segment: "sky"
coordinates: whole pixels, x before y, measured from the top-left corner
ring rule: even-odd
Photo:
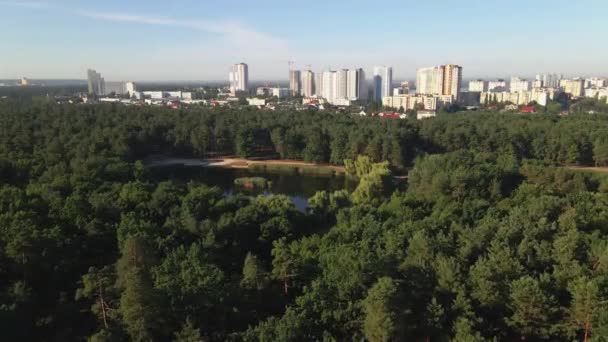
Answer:
[[[397,1],[323,0],[292,1],[280,0],[115,0],[93,1],[71,0],[0,0],[0,79],[30,78],[37,79],[85,79],[87,67],[95,69],[108,80],[158,81],[163,80],[227,80],[231,63],[247,62],[251,80],[272,80],[287,79],[289,60],[295,68],[319,70],[360,67],[370,71],[374,65],[392,65],[396,79],[414,78],[417,68],[450,63],[462,65],[465,78],[486,78],[516,76],[529,77],[539,73],[554,72],[572,76],[608,76],[608,1],[604,0],[401,0]]]

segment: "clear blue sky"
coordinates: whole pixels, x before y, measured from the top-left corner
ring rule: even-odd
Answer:
[[[89,1],[75,0],[0,0],[0,78],[84,78],[88,67],[95,68],[109,80],[226,80],[230,64],[243,61],[249,64],[252,80],[287,78],[288,60],[294,60],[297,68],[311,64],[313,69],[360,67],[370,70],[374,65],[393,65],[395,78],[412,78],[419,67],[454,62],[464,66],[464,77],[529,76],[539,72],[559,72],[569,75],[608,75],[608,0],[435,0],[365,1],[317,0],[297,1],[275,0],[120,0]]]

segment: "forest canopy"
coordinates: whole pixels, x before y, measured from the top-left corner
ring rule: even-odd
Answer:
[[[524,339],[538,341],[603,340],[608,334],[608,181],[600,175],[573,170],[569,166],[605,166],[608,162],[608,113],[574,114],[567,117],[489,113],[450,114],[423,121],[370,118],[323,112],[276,112],[242,109],[131,107],[116,105],[61,105],[41,99],[18,101],[0,99],[0,325],[5,340],[178,341],[402,340],[413,341],[483,341]],[[263,196],[230,195],[206,183],[155,179],[141,161],[151,155],[206,157],[225,155],[260,156],[344,165],[359,181],[356,191],[319,192],[310,199],[307,212],[299,212],[288,197],[278,194]],[[408,174],[406,190],[392,187],[392,176]]]

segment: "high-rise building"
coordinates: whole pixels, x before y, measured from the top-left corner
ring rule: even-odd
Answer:
[[[560,80],[564,77],[562,75],[554,74],[537,74],[536,77],[535,88],[538,84],[539,86],[538,81],[540,81],[540,87],[547,88],[559,88],[559,84]]]
[[[95,70],[90,69],[87,71],[88,89],[89,94],[100,95],[106,95],[105,86],[105,81],[101,74],[96,72]]]
[[[291,96],[300,96],[302,91],[302,87],[301,72],[298,70],[290,70],[289,73],[289,87]]]
[[[440,67],[428,67],[424,68],[418,69],[417,73],[416,82],[416,92],[419,94],[441,94],[443,89],[442,80],[443,82],[443,69]]]
[[[347,97],[348,71],[350,71],[346,69],[343,69],[336,71],[336,92],[335,97],[338,99],[346,99]]]
[[[560,82],[560,86],[564,91],[567,94],[569,94],[574,97],[580,97],[584,95],[584,80],[580,78],[574,78],[576,79],[572,79],[562,80]]]
[[[373,95],[374,101],[381,101],[383,97],[390,96],[392,95],[392,68],[384,66],[375,66],[373,72]]]
[[[325,98],[329,103],[334,103],[336,98],[337,88],[337,75],[336,71],[325,71],[322,75],[322,92],[321,97]]]
[[[357,100],[363,100],[367,99],[367,89],[365,85],[365,74],[363,68],[354,69],[348,70],[347,79],[347,92],[346,97],[350,100],[356,101]]]
[[[454,100],[458,100],[462,81],[462,67],[457,65],[449,64],[441,66],[422,68],[417,71],[417,93],[429,95],[443,95],[452,96]]]
[[[126,82],[126,90],[130,97],[134,97],[133,96],[137,91],[136,83],[128,81],[130,82]]]
[[[314,82],[314,94],[319,97],[322,97],[323,95],[323,72],[317,72],[314,76],[315,81]]]
[[[302,72],[302,96],[306,97],[310,97],[314,95],[315,93],[315,75],[312,71],[308,70],[306,70]]]
[[[453,97],[454,101],[459,101],[460,90],[462,82],[462,67],[457,65],[448,64],[440,67],[444,70],[443,71],[442,91],[441,95],[448,95]]]
[[[512,77],[510,83],[510,91],[513,92],[517,92],[528,91],[531,89],[531,85],[529,81],[525,79],[522,79],[518,77]]]
[[[248,65],[244,63],[240,63],[232,65],[232,70],[229,74],[230,86],[230,90],[232,94],[236,94],[236,92],[243,91],[245,92],[248,91]]]
[[[479,79],[481,80],[474,80],[469,82],[469,88],[468,88],[470,92],[485,92],[487,88],[487,82],[483,80]]]

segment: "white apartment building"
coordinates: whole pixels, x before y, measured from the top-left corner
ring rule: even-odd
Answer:
[[[488,91],[491,92],[502,92],[507,91],[507,83],[505,80],[499,79],[500,80],[496,80],[488,82]]]
[[[487,92],[481,93],[480,104],[485,105],[493,103],[511,103],[519,106],[523,105],[527,105],[532,102],[535,102],[542,106],[546,106],[549,100],[554,100],[557,95],[561,93],[561,90],[553,88],[536,88],[529,91],[511,92]]]
[[[307,97],[312,97],[315,93],[315,75],[312,71],[308,70],[306,70],[302,72],[302,96]]]
[[[230,86],[230,90],[233,95],[240,91],[248,91],[248,68],[247,64],[243,63],[233,65],[230,73],[229,74]]]
[[[383,98],[390,95],[392,93],[392,89],[393,75],[391,67],[381,66],[375,66],[373,72],[373,96],[375,101],[382,101]]]
[[[602,88],[595,87],[591,88],[586,88],[584,91],[584,96],[588,98],[594,98],[601,99],[605,97],[608,97],[608,88],[604,87]]]
[[[289,97],[290,93],[290,89],[288,88],[280,88],[276,87],[274,88],[270,88],[270,95],[276,97],[280,99],[283,98]]]
[[[421,107],[426,110],[436,110],[442,107],[453,103],[453,95],[433,95],[411,94],[394,96],[383,97],[383,106],[386,107],[396,109],[412,110],[419,109],[418,107]]]
[[[602,78],[592,77],[594,78],[589,78],[585,79],[585,88],[602,88],[608,86],[608,82],[606,79]]]
[[[314,74],[314,95],[316,95],[318,97],[322,97],[323,89],[323,74],[322,72],[318,72]]]
[[[471,92],[485,92],[487,89],[487,82],[483,80],[474,80],[469,82],[469,86],[468,90]]]
[[[336,71],[327,71],[316,74],[321,76],[317,78],[315,96],[323,98],[329,103],[335,105],[345,105],[349,101],[355,101],[366,98],[367,92],[365,85],[365,75],[363,69],[343,69]]]
[[[126,82],[126,90],[130,97],[134,97],[133,96],[137,91],[137,87],[135,83],[130,81],[128,82]]]
[[[559,84],[560,80],[564,77],[562,75],[554,74],[538,74],[537,73],[534,87],[537,88],[542,88],[540,87],[549,88],[559,88]]]
[[[337,75],[336,71],[326,71],[322,73],[322,90],[321,97],[325,98],[329,103],[333,103],[335,101],[337,92]]]
[[[417,71],[416,84],[416,92],[419,94],[440,94],[442,91],[443,70],[439,67],[429,67],[425,68],[422,68]]]
[[[335,98],[338,99],[343,99],[347,98],[348,73],[348,69],[342,69],[337,71],[336,72],[336,91]]]
[[[519,78],[520,77],[512,77],[510,83],[510,92],[522,92],[529,91],[531,88],[530,82],[528,80]]]
[[[353,101],[359,100],[363,100],[367,99],[367,88],[365,84],[365,71],[361,68],[356,69],[352,69],[348,70],[347,75],[347,91],[346,98]]]
[[[96,72],[95,70],[89,69],[88,71],[87,69],[88,91],[89,94],[100,95],[106,95],[105,85],[105,81],[101,74]]]
[[[561,80],[560,83],[560,88],[562,88],[565,93],[570,95],[574,97],[582,97],[584,94],[584,80],[579,78],[574,78],[576,79],[571,79]]]
[[[417,93],[428,95],[447,95],[452,96],[455,100],[459,100],[460,91],[462,80],[462,67],[457,65],[448,64],[439,66],[419,69],[417,72]]]

